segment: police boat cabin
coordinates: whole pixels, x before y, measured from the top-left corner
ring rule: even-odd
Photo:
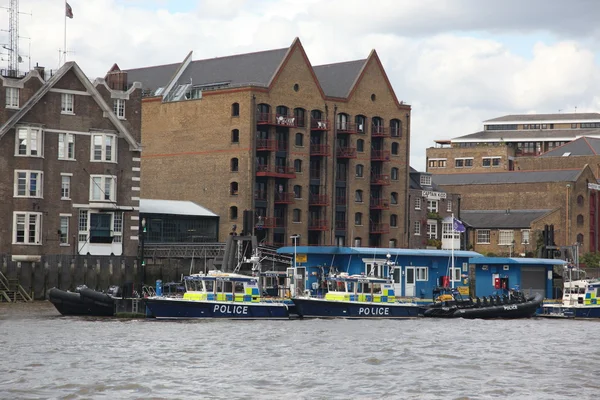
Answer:
[[[327,292],[323,298],[312,296],[299,296],[292,299],[300,316],[304,318],[413,318],[418,316],[419,308],[416,304],[397,301],[394,291],[393,283],[390,279],[359,275],[349,275],[345,273],[334,275],[326,277]]]
[[[171,298],[159,296],[152,297],[147,299],[147,307],[155,318],[164,319],[224,318],[229,319],[289,319],[288,306],[282,302],[263,301],[260,295],[258,277],[232,273],[225,273],[218,271],[211,271],[207,274],[193,274],[184,278],[186,289],[183,298]]]

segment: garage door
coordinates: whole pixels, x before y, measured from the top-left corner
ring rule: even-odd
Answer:
[[[521,288],[527,296],[533,296],[534,294],[539,293],[546,297],[546,292],[545,288],[546,284],[546,273],[544,267],[525,267],[525,266],[521,268]]]

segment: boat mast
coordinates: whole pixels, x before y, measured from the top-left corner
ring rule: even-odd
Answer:
[[[452,218],[451,225],[452,229],[451,242],[451,268],[450,273],[451,287],[453,290],[454,286],[454,280],[453,278],[455,262],[454,257],[454,242],[455,238],[454,221],[454,215],[453,213],[451,214]]]

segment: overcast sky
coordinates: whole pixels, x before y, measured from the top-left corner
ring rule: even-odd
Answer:
[[[600,107],[600,0],[290,0],[69,0],[75,18],[67,20],[67,45],[70,60],[77,61],[89,77],[103,76],[115,61],[122,69],[179,62],[192,50],[194,60],[290,46],[295,37],[299,37],[313,65],[366,58],[372,48],[377,50],[398,98],[412,105],[411,165],[420,170],[425,169],[425,149],[434,145],[434,139],[445,139],[472,133],[482,129],[482,120],[515,113],[598,112]],[[23,57],[22,70],[36,63],[52,69],[59,67],[59,49],[63,48],[64,20],[64,2],[60,0],[20,0],[20,53]],[[8,43],[8,32],[0,32],[2,43]],[[8,12],[2,23],[3,29],[8,29]]]

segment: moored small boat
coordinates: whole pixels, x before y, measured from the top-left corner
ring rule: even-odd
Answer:
[[[326,278],[328,290],[324,298],[309,296],[301,296],[292,298],[299,316],[303,318],[381,318],[390,319],[413,318],[418,316],[419,308],[417,304],[397,301],[393,287],[393,283],[390,279],[373,277],[362,275],[350,275],[342,273],[338,275],[333,275]]]
[[[108,294],[97,292],[84,286],[77,288],[76,292],[63,291],[57,288],[50,289],[48,293],[48,299],[62,315],[69,316],[113,316],[115,311],[114,297]]]
[[[563,294],[561,303],[551,303],[543,304],[542,311],[539,316],[550,318],[572,318],[593,319],[600,318],[600,281],[596,280],[580,279],[581,280],[566,281],[563,285]]]
[[[232,273],[225,273],[218,271],[211,271],[206,274],[196,274],[184,277],[186,291],[182,298],[158,296],[146,298],[146,304],[153,317],[160,319],[184,319],[207,318],[242,319],[289,319],[288,305],[281,301],[265,301],[261,299],[258,284],[258,277]]]

